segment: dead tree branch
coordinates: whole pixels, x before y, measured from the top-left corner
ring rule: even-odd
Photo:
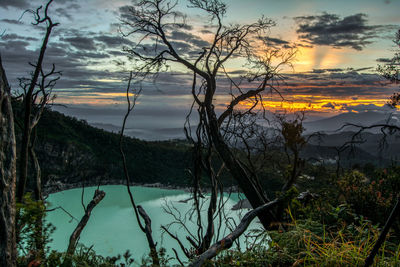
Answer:
[[[142,232],[145,233],[149,245],[150,251],[150,255],[155,266],[159,266],[159,259],[156,247],[156,244],[153,239],[152,234],[151,225],[151,221],[149,217],[145,211],[141,206],[137,206],[134,200],[133,195],[130,188],[130,178],[128,170],[127,165],[125,154],[123,149],[123,145],[124,131],[126,126],[126,122],[130,114],[133,110],[136,104],[137,99],[140,95],[142,89],[133,92],[133,100],[131,101],[130,97],[131,83],[133,79],[133,74],[131,71],[130,74],[126,91],[126,97],[128,105],[127,111],[124,117],[119,139],[119,148],[122,159],[124,173],[126,182],[126,186],[130,199],[136,218],[138,224]],[[145,222],[144,227],[139,216],[141,216]]]
[[[189,264],[190,267],[200,267],[207,260],[211,259],[215,256],[222,251],[231,247],[236,239],[239,238],[248,227],[252,221],[260,212],[264,212],[276,206],[279,202],[279,200],[274,200],[263,205],[246,213],[242,220],[240,222],[238,226],[228,235],[213,245],[206,251]]]
[[[105,192],[100,190],[96,190],[94,194],[93,198],[90,203],[86,207],[84,216],[83,216],[75,229],[71,235],[69,240],[69,244],[67,250],[67,255],[71,256],[72,254],[73,256],[78,241],[80,237],[80,235],[82,231],[85,227],[91,215],[92,211],[105,196]]]
[[[44,73],[43,64],[46,50],[53,28],[59,25],[59,23],[54,23],[48,13],[49,7],[53,0],[47,2],[42,14],[41,15],[42,6],[41,6],[35,10],[29,10],[30,13],[34,14],[35,20],[34,25],[38,25],[43,23],[47,24],[46,31],[40,50],[40,52],[37,60],[34,64],[30,63],[34,68],[32,75],[29,79],[21,79],[20,82],[21,86],[24,91],[23,95],[24,113],[24,119],[19,164],[19,181],[17,191],[17,200],[21,202],[24,194],[27,180],[28,171],[29,149],[31,142],[31,135],[33,128],[37,125],[44,108],[50,99],[51,90],[59,78],[60,72],[55,71],[55,67],[54,65],[49,73]],[[33,110],[38,99],[39,91],[42,95],[37,113],[33,115]],[[57,77],[47,81],[52,75],[57,75]],[[39,87],[38,91],[34,90]]]
[[[137,208],[140,215],[143,219],[145,223],[145,228],[144,226],[146,236],[150,250],[150,254],[153,260],[156,258],[158,258],[156,246],[157,245],[154,241],[152,237],[151,219],[150,218],[142,207],[143,206],[138,205]],[[155,264],[159,265],[159,262],[153,262],[153,264]]]

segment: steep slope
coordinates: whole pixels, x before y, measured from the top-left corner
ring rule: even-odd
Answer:
[[[118,134],[112,133],[92,127],[85,122],[54,111],[46,111],[43,116],[37,128],[36,150],[43,172],[43,181],[45,185],[51,184],[61,186],[66,183],[70,186],[79,186],[83,183],[90,185],[116,183],[122,183],[124,178],[118,144]],[[124,149],[126,154],[131,181],[137,183],[157,183],[176,185],[187,185],[187,176],[184,172],[190,161],[190,153],[187,153],[187,145],[182,142],[148,142],[126,137],[124,143]],[[57,190],[55,187],[50,190]]]

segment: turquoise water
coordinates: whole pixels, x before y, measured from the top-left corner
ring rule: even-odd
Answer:
[[[101,190],[107,192],[105,197],[93,211],[89,221],[82,233],[80,242],[89,247],[93,245],[93,249],[99,254],[106,256],[113,256],[124,253],[128,248],[137,261],[149,252],[146,239],[137,224],[127,191],[125,186],[115,185],[101,186]],[[175,241],[161,231],[160,226],[169,224],[174,221],[173,217],[165,213],[162,207],[168,203],[176,208],[175,214],[186,215],[186,221],[185,226],[194,234],[198,231],[193,218],[190,222],[188,213],[192,202],[182,203],[178,201],[190,198],[190,194],[180,190],[140,187],[131,187],[135,201],[144,208],[152,220],[153,238],[158,244],[158,248],[163,247],[167,249],[167,255],[173,256],[172,246],[180,253],[179,245]],[[57,228],[52,236],[51,248],[60,251],[66,251],[70,234],[75,228],[78,222],[60,209],[48,213],[47,220]],[[50,208],[61,206],[79,221],[84,213],[81,203],[81,197],[82,189],[72,189],[49,195]],[[226,218],[222,219],[222,224],[220,238],[229,232],[224,223],[226,220],[231,224],[239,219],[247,211],[231,211],[231,207],[238,201],[238,195],[234,194],[230,198],[224,197]],[[187,234],[183,228],[177,225],[173,225],[170,230],[179,236],[185,245],[189,247],[185,237]],[[86,206],[92,198],[96,187],[85,188],[84,202]],[[208,205],[205,201],[203,214],[205,216]],[[243,238],[240,243],[244,244]],[[253,225],[257,226],[254,221]],[[229,217],[233,219],[225,219]]]

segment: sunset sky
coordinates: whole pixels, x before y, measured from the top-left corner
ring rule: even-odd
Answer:
[[[285,83],[281,85],[280,91],[287,100],[283,102],[276,98],[267,99],[266,106],[272,110],[280,110],[286,108],[293,110],[306,110],[311,118],[326,117],[345,112],[382,111],[388,109],[384,105],[391,94],[398,88],[389,84],[376,73],[377,64],[383,64],[394,55],[394,33],[400,28],[400,1],[394,0],[279,0],[226,0],[228,10],[223,23],[250,23],[263,15],[274,20],[276,24],[267,36],[270,44],[279,47],[297,46],[298,53],[292,69],[284,70]],[[125,104],[124,98],[125,82],[120,82],[129,74],[116,65],[115,60],[126,58],[121,47],[133,45],[134,40],[123,39],[118,31],[119,18],[124,6],[131,4],[130,0],[54,0],[49,12],[55,22],[60,22],[51,38],[46,55],[46,63],[49,68],[53,62],[63,74],[54,91],[57,96],[56,103],[65,104],[70,108],[65,112],[93,122],[120,125],[113,121]],[[24,10],[46,3],[40,0],[0,0],[0,51],[9,81],[14,90],[18,89],[17,77],[26,76],[30,69],[27,61],[34,62],[38,54],[37,50],[44,34],[43,29],[30,25],[33,16],[27,12],[22,16]],[[160,128],[179,127],[191,103],[190,88],[191,77],[180,68],[162,73],[155,84],[146,83],[136,111],[139,128]],[[187,21],[194,31],[190,40],[183,34],[176,34],[176,39],[182,42],[204,42],[208,37],[201,32],[208,20],[206,14],[187,8],[187,2],[181,1],[177,8],[188,15]],[[245,68],[240,60],[227,66],[233,72]],[[221,94],[219,101],[223,106],[230,101]]]

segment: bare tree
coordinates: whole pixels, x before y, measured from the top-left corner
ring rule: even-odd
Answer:
[[[0,266],[16,266],[16,258],[17,254],[16,249],[16,231],[15,227],[16,207],[15,199],[16,177],[16,148],[13,113],[11,103],[10,88],[2,64],[1,55],[0,58],[0,142]]]
[[[186,53],[181,51],[177,48],[171,32],[175,29],[185,30],[191,28],[186,22],[185,16],[175,10],[177,3],[166,0],[143,0],[138,2],[133,6],[127,7],[121,15],[125,35],[136,37],[137,45],[133,47],[125,49],[136,64],[135,71],[148,76],[168,69],[168,64],[182,65],[193,73],[192,94],[194,100],[193,105],[197,107],[200,119],[196,132],[196,142],[200,142],[199,136],[207,140],[206,147],[211,146],[246,196],[254,209],[268,202],[268,198],[240,160],[236,156],[223,135],[222,127],[228,127],[235,111],[239,109],[244,101],[252,103],[246,112],[253,112],[257,106],[263,110],[263,94],[275,91],[277,83],[281,77],[278,73],[284,65],[288,65],[295,55],[293,50],[286,51],[271,47],[263,46],[263,41],[274,22],[264,17],[251,24],[243,25],[223,25],[223,18],[226,12],[226,5],[218,0],[189,0],[190,7],[199,9],[209,15],[213,24],[211,28],[215,29],[211,41],[205,46],[200,47],[192,46],[193,51]],[[246,58],[249,66],[253,71],[248,73],[245,80],[255,89],[247,89],[231,79],[225,67],[230,60],[239,57]],[[222,76],[234,83],[233,90],[229,93],[232,99],[230,103],[218,117],[215,107],[215,95],[225,89],[218,84]],[[256,214],[266,229],[274,219],[270,212],[261,212]],[[277,60],[278,64],[272,64]],[[260,47],[266,48],[261,51]]]
[[[21,202],[24,194],[28,175],[28,170],[29,154],[31,155],[36,172],[36,183],[35,196],[37,200],[41,200],[41,192],[40,169],[37,163],[37,159],[33,149],[31,137],[32,131],[36,126],[46,106],[52,98],[51,91],[57,81],[60,77],[60,72],[56,71],[54,64],[49,72],[45,72],[43,65],[46,50],[49,40],[53,28],[59,25],[59,23],[54,23],[48,14],[49,7],[53,0],[49,0],[45,6],[42,15],[41,12],[43,8],[42,5],[34,11],[29,9],[29,12],[34,14],[35,18],[33,25],[39,25],[44,23],[47,25],[45,34],[37,61],[29,64],[35,68],[30,78],[24,78],[20,79],[20,85],[23,90],[21,97],[23,97],[24,117],[22,128],[22,137],[19,162],[19,178],[17,192],[17,200]]]
[[[159,266],[160,262],[156,246],[158,245],[154,241],[152,235],[151,220],[144,208],[139,205],[136,205],[132,192],[130,188],[130,176],[128,171],[126,159],[123,147],[124,132],[125,130],[127,120],[130,114],[133,110],[136,104],[136,102],[141,93],[141,89],[137,90],[133,90],[133,93],[131,93],[131,84],[134,77],[131,71],[130,74],[126,91],[127,107],[127,111],[124,117],[120,133],[119,142],[119,148],[122,160],[123,167],[126,184],[127,191],[129,195],[132,206],[133,207],[137,222],[141,230],[146,236],[150,250],[150,255],[152,259],[154,266]],[[129,94],[133,94],[133,99],[132,101]],[[140,217],[144,220],[144,226],[140,218]]]

